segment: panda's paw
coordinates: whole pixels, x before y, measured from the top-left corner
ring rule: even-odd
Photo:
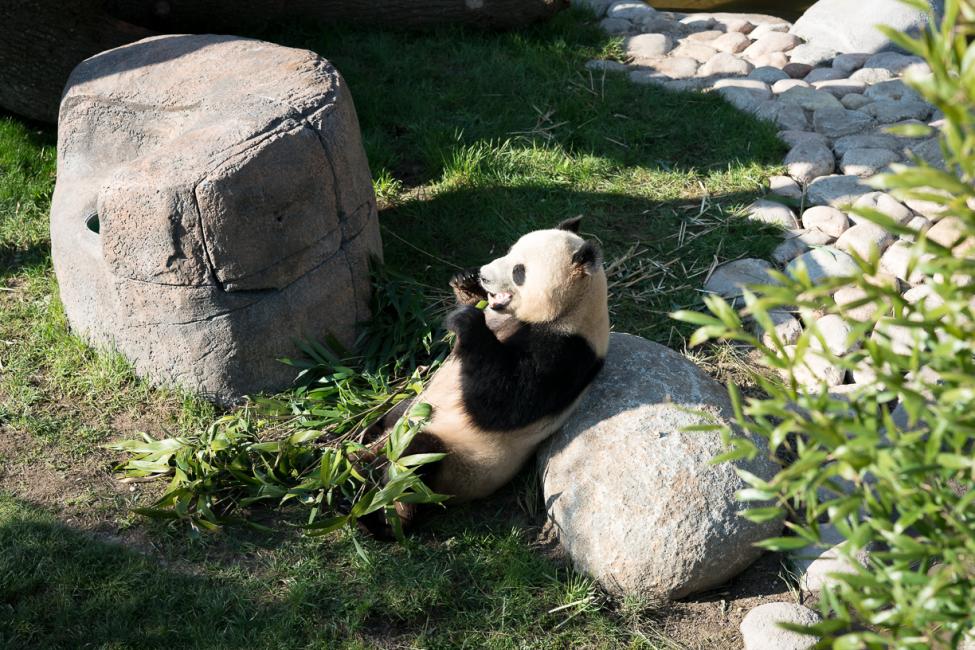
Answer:
[[[449,283],[452,288],[461,289],[469,291],[480,288],[480,272],[478,268],[470,268],[459,271],[453,275]]]
[[[478,328],[482,329],[486,327],[484,312],[476,307],[469,305],[464,305],[452,311],[446,318],[444,322],[446,328],[451,331],[462,337]]]

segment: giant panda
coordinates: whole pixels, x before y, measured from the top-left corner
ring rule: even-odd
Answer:
[[[610,328],[607,301],[607,282],[598,245],[579,236],[579,217],[560,223],[556,228],[535,231],[522,236],[505,255],[481,267],[457,273],[450,282],[459,304],[445,319],[445,326],[457,336],[450,355],[415,401],[431,405],[433,414],[406,453],[446,452],[444,460],[424,467],[424,482],[436,492],[451,496],[449,503],[461,503],[488,496],[510,480],[541,443],[564,424],[603,365],[608,346]],[[403,401],[368,429],[366,439],[381,439],[411,405]],[[409,525],[415,514],[415,507],[398,503],[397,510],[403,523]],[[381,537],[374,520],[366,528]],[[482,310],[475,306],[483,300],[488,306]]]

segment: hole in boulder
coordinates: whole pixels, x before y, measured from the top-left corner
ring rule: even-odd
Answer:
[[[90,214],[85,220],[85,225],[89,228],[87,229],[98,235],[101,229],[100,223],[99,225],[98,221],[98,214]]]
[[[100,228],[99,217],[97,213],[88,216],[85,221],[86,227],[92,232],[96,234],[100,234]]]

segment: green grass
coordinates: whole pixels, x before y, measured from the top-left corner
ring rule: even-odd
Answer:
[[[94,352],[69,334],[50,264],[47,213],[54,180],[54,132],[0,117],[0,492],[0,617],[0,647],[330,647],[669,647],[642,615],[638,604],[613,601],[533,545],[542,519],[536,480],[529,470],[494,500],[447,511],[404,547],[365,541],[370,563],[359,558],[347,532],[316,541],[286,534],[267,537],[231,530],[202,544],[190,543],[183,533],[133,518],[127,508],[152,500],[151,487],[122,488],[108,479],[110,457],[99,445],[143,430],[158,435],[194,430],[214,416],[212,407],[191,397],[147,387],[118,355]],[[602,241],[611,270],[613,326],[680,348],[684,332],[665,316],[671,309],[698,304],[700,284],[714,261],[767,254],[776,236],[738,217],[739,208],[757,195],[766,176],[777,171],[782,152],[773,128],[743,115],[714,97],[668,93],[585,71],[586,59],[619,54],[619,43],[605,36],[583,15],[567,13],[548,24],[505,35],[448,29],[424,35],[337,29],[327,31],[289,28],[263,37],[314,49],[336,63],[352,89],[379,197],[386,259],[392,270],[442,288],[455,267],[483,263],[502,253],[520,234],[581,213],[585,231]],[[104,540],[106,536],[125,540],[126,549]]]

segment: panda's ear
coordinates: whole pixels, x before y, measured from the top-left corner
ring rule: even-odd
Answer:
[[[594,241],[586,240],[581,247],[574,252],[572,258],[572,265],[579,271],[590,275],[601,262],[601,252],[599,247]]]
[[[564,230],[578,234],[580,230],[580,226],[582,218],[582,214],[566,220],[559,223],[556,228],[560,230]]]

